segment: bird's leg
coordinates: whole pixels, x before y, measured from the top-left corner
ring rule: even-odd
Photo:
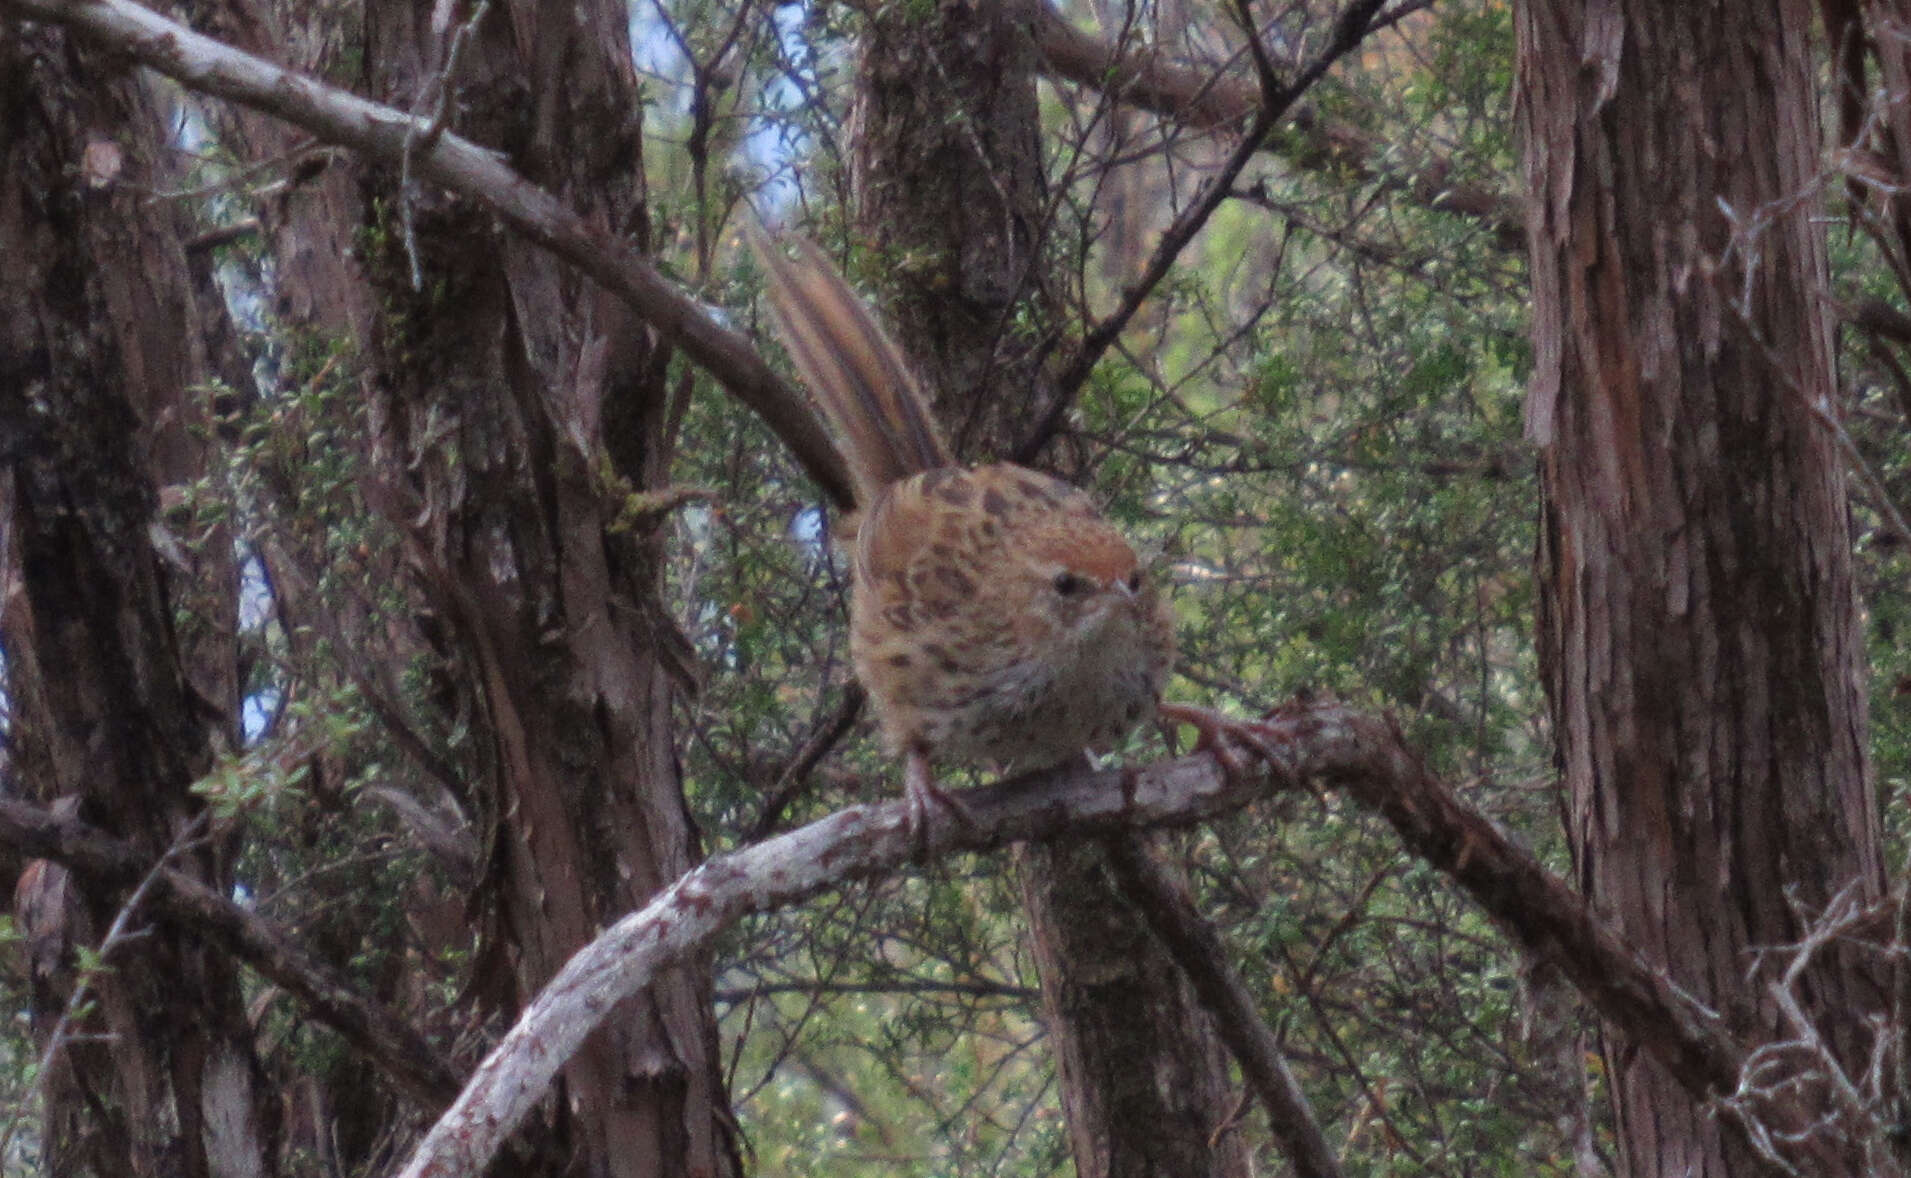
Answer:
[[[1198,736],[1192,752],[1210,752],[1230,781],[1239,781],[1248,775],[1250,767],[1240,754],[1237,746],[1244,746],[1269,765],[1279,765],[1282,753],[1266,728],[1258,723],[1231,718],[1210,709],[1189,705],[1164,702],[1158,706],[1157,716],[1164,725],[1184,724],[1196,729]]]
[[[946,809],[965,825],[973,829],[978,825],[968,807],[953,795],[936,784],[928,752],[920,748],[910,748],[905,757],[905,795],[908,808],[907,827],[917,840],[920,848],[926,851],[930,806],[940,806]]]

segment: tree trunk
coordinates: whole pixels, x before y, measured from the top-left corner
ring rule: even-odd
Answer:
[[[423,295],[408,289],[400,226],[388,219],[373,277],[399,314],[387,327],[379,355],[392,396],[386,423],[393,518],[408,520],[423,586],[470,678],[465,685],[482,717],[492,786],[488,881],[520,1001],[528,1001],[594,933],[692,867],[702,854],[682,798],[671,715],[678,637],[661,604],[662,553],[657,529],[613,527],[628,491],[659,488],[668,478],[663,426],[667,353],[619,301],[497,225],[487,211],[422,193],[411,206],[427,281]],[[506,150],[514,166],[613,233],[646,238],[640,100],[629,53],[626,6],[611,1],[553,6],[523,0],[495,8],[470,43],[456,80],[460,131]],[[704,1177],[740,1173],[719,1059],[707,961],[674,970],[625,1006],[563,1071],[556,1124],[565,1168],[587,1174]],[[405,101],[428,92],[445,59],[448,36],[424,37],[430,5],[368,8],[374,89]],[[443,424],[454,425],[456,462],[440,443]]]
[[[49,27],[22,26],[0,43],[0,318],[0,416],[7,592],[0,616],[6,654],[9,774],[27,796],[76,814],[221,889],[232,885],[224,835],[214,836],[190,787],[239,736],[231,539],[221,528],[202,533],[163,501],[206,473],[207,399],[197,393],[212,371],[198,328],[223,307],[202,305],[175,206],[149,198],[179,185],[168,105],[141,74]],[[74,996],[78,948],[98,949],[117,917],[125,923],[86,982],[96,1011],[67,1026],[45,1084],[44,1160],[51,1174],[143,1175],[266,1175],[276,1168],[276,1095],[264,1091],[234,967],[218,952],[127,907],[128,896],[96,887],[47,862],[25,871],[15,897],[34,966],[34,1024],[42,1049]]]
[[[1229,1083],[1229,1060],[1180,968],[1118,888],[1099,843],[1060,843],[1019,847],[1017,857],[1041,982],[1043,1010],[1052,1041],[1077,1174],[1085,1178],[1165,1178],[1173,1175],[1231,1177],[1254,1173],[1242,1133],[1220,1131],[1240,1107]],[[1168,839],[1163,836],[1136,836],[1143,854],[1164,858]]]
[[[1059,324],[1054,301],[1046,297],[1046,212],[1030,17],[1009,4],[939,0],[926,20],[917,9],[881,8],[869,19],[858,77],[859,137],[855,149],[858,220],[897,276],[893,319],[902,345],[928,382],[960,453],[1001,454],[1044,398],[1039,345]],[[1216,1134],[1232,1113],[1226,1058],[1181,971],[1119,892],[1098,846],[1018,847],[1017,856],[1077,1173],[1084,1178],[1190,1178],[1251,1172],[1239,1134]]]
[[[1882,895],[1878,813],[1867,771],[1864,660],[1852,575],[1844,478],[1835,439],[1812,411],[1835,403],[1823,235],[1815,223],[1818,118],[1807,2],[1672,5],[1530,0],[1519,10],[1520,110],[1529,185],[1537,363],[1528,406],[1528,430],[1542,448],[1541,653],[1571,807],[1570,836],[1582,887],[1629,941],[1753,1040],[1792,1039],[1768,994],[1773,962],[1748,982],[1756,950],[1797,943],[1807,920],[1845,890],[1862,904]],[[1747,1169],[1715,1123],[1615,1026],[1604,1045],[1625,1174],[1723,1175]],[[1855,954],[1833,948],[1807,973],[1800,996],[1846,1068],[1861,1074],[1880,997]]]
[[[670,708],[682,659],[661,596],[662,553],[655,530],[613,528],[628,493],[662,486],[668,476],[662,429],[667,350],[613,298],[497,225],[490,214],[428,187],[404,195],[392,173],[347,159],[302,169],[262,218],[275,263],[274,303],[282,325],[363,346],[373,434],[362,442],[369,471],[365,493],[405,533],[429,662],[452,669],[443,685],[444,729],[473,728],[482,768],[462,801],[482,843],[484,942],[469,999],[523,1005],[599,930],[694,865],[701,852],[682,800]],[[266,4],[220,6],[219,32],[274,59],[299,51],[323,55],[298,64],[327,76],[359,68],[351,87],[409,109],[435,110],[439,85],[449,85],[453,130],[505,151],[513,166],[615,234],[646,235],[640,101],[629,55],[626,6],[610,2],[551,7],[527,1],[493,6],[446,80],[448,50],[469,10],[422,4],[283,10],[284,30]],[[708,963],[692,963],[629,1003],[565,1070],[553,1117],[531,1132],[543,1172],[718,1177],[740,1173],[717,1047]],[[238,116],[255,156],[270,156],[298,138],[266,120]],[[339,1087],[325,1098],[342,1123],[378,1126],[361,1094]],[[406,234],[415,239],[424,289],[413,290]]]
[[[1048,296],[1046,251],[1048,223],[1035,78],[1038,59],[1029,22],[1008,5],[985,0],[937,0],[930,19],[895,9],[881,9],[869,20],[859,60],[854,180],[857,222],[875,242],[894,293],[889,316],[932,397],[958,455],[998,457],[1029,424],[1044,378],[1036,354],[1042,336],[1060,327],[1055,301]]]

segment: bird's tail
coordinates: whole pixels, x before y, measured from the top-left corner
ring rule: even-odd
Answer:
[[[928,403],[892,341],[820,250],[807,240],[790,235],[794,258],[756,232],[750,242],[768,276],[768,293],[774,321],[791,358],[845,450],[860,507],[867,508],[884,488],[911,475],[955,463],[934,423]]]

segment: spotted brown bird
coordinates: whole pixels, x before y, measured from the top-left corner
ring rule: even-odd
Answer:
[[[903,759],[911,824],[920,832],[932,802],[964,816],[966,810],[936,784],[933,765],[950,762],[1028,769],[1054,765],[1088,750],[1105,750],[1155,715],[1176,653],[1171,613],[1130,545],[1082,491],[1048,475],[1007,462],[965,467],[957,464],[899,351],[815,245],[794,239],[794,258],[758,239],[773,316],[786,348],[843,449],[854,487],[851,623],[851,658],[889,748]],[[1172,716],[1211,732],[1205,712],[1173,707]]]

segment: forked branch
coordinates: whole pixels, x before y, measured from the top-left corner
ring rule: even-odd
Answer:
[[[1124,288],[1119,306],[1091,327],[1058,369],[1048,403],[1038,415],[1035,427],[1011,456],[1016,462],[1030,462],[1056,433],[1074,397],[1098,363],[1233,189],[1234,183],[1284,115],[1337,62],[1358,46],[1370,29],[1385,0],[1351,0],[1337,18],[1327,44],[1290,82],[1279,82],[1251,23],[1244,29],[1259,68],[1261,97],[1245,132],[1220,167],[1205,180],[1199,193],[1162,233],[1160,242],[1139,275]]]

